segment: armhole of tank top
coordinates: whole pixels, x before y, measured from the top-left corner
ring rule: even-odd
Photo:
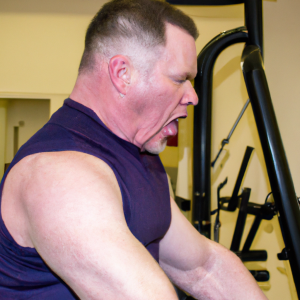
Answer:
[[[2,204],[2,194],[5,181],[8,174],[11,169],[14,165],[11,165],[4,175],[2,181],[1,180],[0,193],[0,231],[1,239],[4,239],[4,243],[8,246],[10,247],[14,247],[16,250],[22,254],[38,255],[36,250],[35,248],[27,247],[20,246],[13,238],[7,228],[4,222],[2,215],[2,208],[1,210]]]
[[[102,160],[104,162],[110,167],[114,174],[116,178],[118,185],[120,189],[122,199],[124,215],[126,221],[128,225],[130,220],[131,214],[131,206],[130,201],[129,201],[125,199],[129,199],[128,193],[123,183],[122,185],[122,180],[118,172],[112,164],[106,159],[102,157],[95,156],[95,155],[91,153],[85,152],[85,153],[93,156],[97,158]]]

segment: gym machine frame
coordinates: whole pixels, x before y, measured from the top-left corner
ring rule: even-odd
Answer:
[[[300,299],[300,215],[299,206],[283,145],[271,99],[263,64],[263,45],[262,0],[247,0],[243,1],[233,0],[173,0],[168,2],[176,5],[228,5],[244,3],[245,11],[245,26],[224,32],[217,36],[206,45],[198,56],[198,73],[195,79],[195,89],[200,100],[194,111],[194,158],[193,181],[193,216],[192,223],[200,233],[210,238],[211,228],[211,182],[210,178],[211,172],[211,135],[213,70],[216,59],[223,50],[231,45],[238,43],[246,43],[242,56],[242,67],[245,81],[256,123],[264,156],[271,188],[277,210],[279,214],[279,220],[285,247],[278,256],[279,259],[289,260],[298,296]]]

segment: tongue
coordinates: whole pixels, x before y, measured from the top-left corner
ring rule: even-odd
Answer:
[[[163,128],[163,132],[164,136],[175,136],[177,134],[178,130],[178,121],[174,120],[171,122]]]

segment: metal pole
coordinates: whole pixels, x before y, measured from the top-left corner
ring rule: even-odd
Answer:
[[[284,240],[286,247],[280,257],[282,258],[289,259],[298,295],[300,295],[300,210],[286,156],[272,103],[270,94],[264,70],[263,62],[259,48],[255,46],[249,46],[245,48],[242,59],[244,77],[256,122],[259,135],[264,155],[270,183],[273,192],[274,200],[279,212],[281,221],[280,224]]]

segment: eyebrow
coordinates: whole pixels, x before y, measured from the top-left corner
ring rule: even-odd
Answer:
[[[182,74],[183,77],[189,80],[193,80],[195,77],[196,76],[193,76],[190,72],[186,72]]]
[[[194,77],[193,73],[187,72],[181,72],[183,73],[178,73],[177,75],[175,74],[173,75],[175,79],[176,78],[181,80],[183,79],[192,81],[197,76],[195,75]]]

